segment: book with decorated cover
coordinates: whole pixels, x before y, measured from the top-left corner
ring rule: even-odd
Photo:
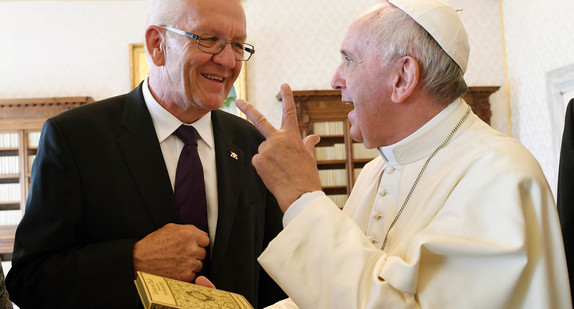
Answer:
[[[203,286],[150,274],[142,272],[138,272],[135,282],[137,289],[145,309],[218,309],[222,308],[229,309],[253,309],[249,302],[242,295],[226,291],[214,289]]]

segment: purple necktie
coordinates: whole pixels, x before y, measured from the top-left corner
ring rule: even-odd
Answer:
[[[204,231],[209,234],[207,216],[207,208],[205,188],[203,169],[197,148],[197,138],[198,134],[194,127],[182,125],[175,131],[175,135],[183,141],[185,145],[179,157],[176,173],[175,188],[175,198],[183,224],[191,224]],[[203,262],[204,266],[201,274],[206,275],[209,262],[209,247],[206,248],[208,255]]]

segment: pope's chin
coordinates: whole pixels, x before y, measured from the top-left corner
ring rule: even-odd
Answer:
[[[351,124],[350,133],[351,138],[356,142],[361,143],[363,143],[363,137],[361,133],[359,128]]]

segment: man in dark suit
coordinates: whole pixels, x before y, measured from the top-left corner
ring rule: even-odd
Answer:
[[[255,308],[271,304],[285,295],[259,266],[256,259],[269,242],[281,229],[282,214],[274,197],[269,193],[251,165],[251,160],[263,138],[251,124],[240,118],[218,110],[240,72],[243,63],[255,50],[246,43],[246,17],[239,0],[152,0],[148,25],[145,36],[151,75],[130,93],[75,109],[48,120],[45,124],[33,170],[31,188],[25,215],[17,230],[12,268],[7,277],[7,284],[11,299],[22,308],[139,308],[139,299],[134,285],[135,271],[141,271],[192,282],[206,263],[210,265],[205,274],[218,288],[243,294]],[[204,169],[209,230],[205,231],[183,222],[179,214],[174,195],[175,172],[183,143],[174,133],[181,125],[192,125],[199,133],[198,150]]]
[[[574,189],[574,99],[569,101],[565,114],[565,123],[563,132],[560,156],[558,185],[557,196],[557,205],[561,226],[569,274],[571,295],[574,303]]]

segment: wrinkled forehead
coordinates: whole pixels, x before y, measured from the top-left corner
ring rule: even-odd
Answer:
[[[375,43],[370,32],[372,31],[370,27],[373,21],[372,19],[374,15],[378,13],[382,7],[387,6],[391,6],[386,2],[375,6],[355,19],[350,25],[344,38],[341,45],[341,49],[349,50],[356,49],[362,50],[367,48]]]

